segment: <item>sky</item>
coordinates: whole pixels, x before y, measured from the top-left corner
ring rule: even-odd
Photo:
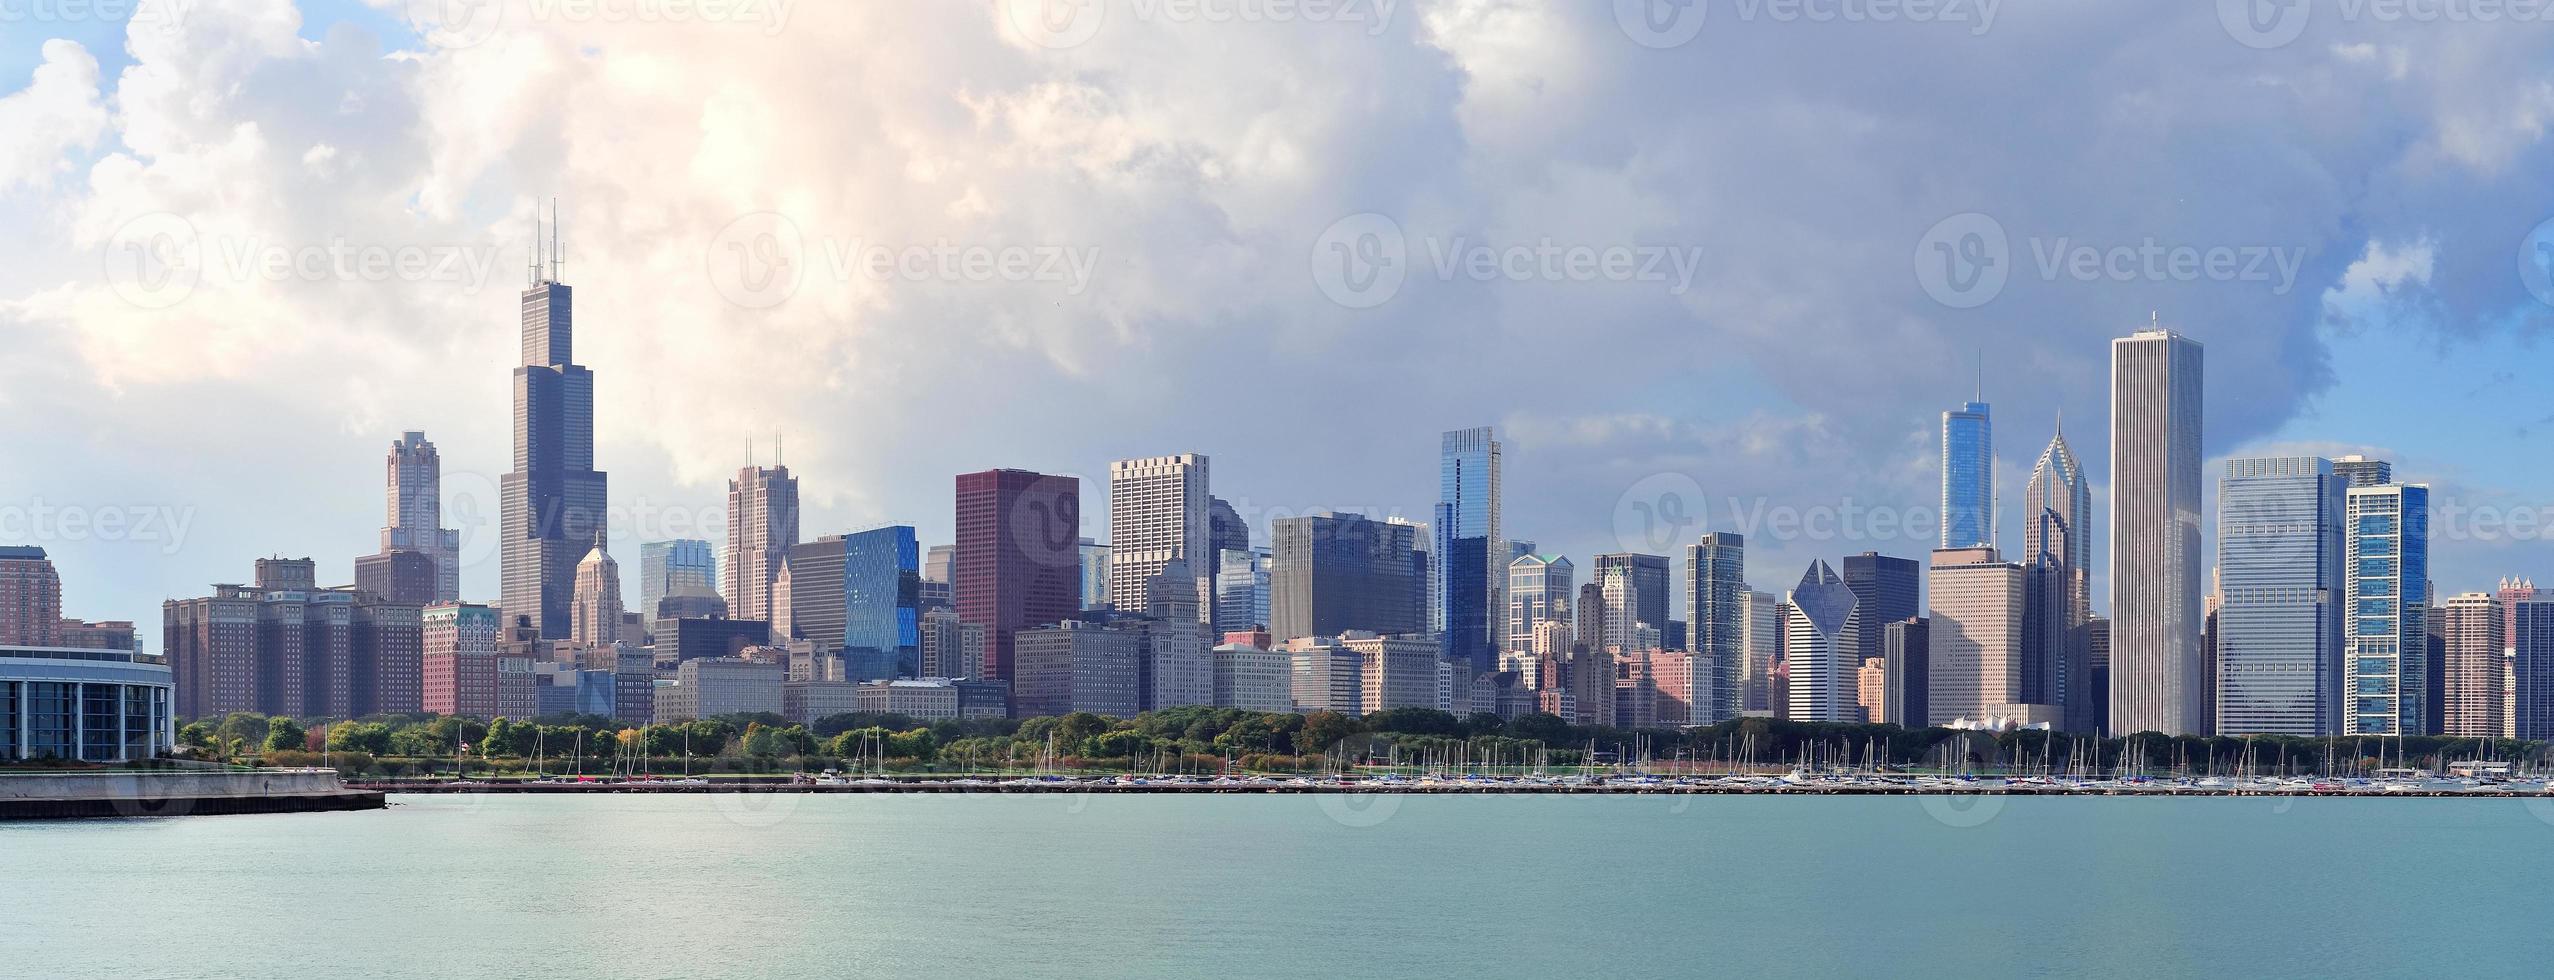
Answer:
[[[2010,503],[2060,418],[2107,515],[2107,342],[2153,321],[2206,343],[2208,483],[2230,455],[2375,453],[2466,516],[2443,523],[2432,570],[2443,595],[2548,572],[2554,393],[2534,379],[2554,317],[2551,14],[2291,0],[2142,4],[1441,0],[979,0],[941,3],[385,0],[0,1],[0,343],[1,543],[45,545],[61,567],[70,615],[155,624],[154,605],[247,577],[256,556],[313,556],[330,582],[377,547],[384,452],[407,428],[439,443],[470,598],[496,596],[495,480],[509,466],[509,381],[536,206],[558,202],[583,363],[597,375],[597,464],[611,474],[614,550],[631,576],[640,539],[723,536],[724,481],[749,460],[784,459],[803,481],[806,535],[909,522],[928,544],[950,540],[952,475],[1000,466],[1082,476],[1089,536],[1105,540],[1105,467],[1117,457],[1209,453],[1214,487],[1253,523],[1326,508],[1428,518],[1440,430],[1492,424],[1506,446],[1505,529],[1551,553],[1675,552],[1705,529],[1747,532],[1755,586],[1781,591],[1813,560],[1870,550],[1919,558],[1932,545],[1940,413],[1984,391]]]

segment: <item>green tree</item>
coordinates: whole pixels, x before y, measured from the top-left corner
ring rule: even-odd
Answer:
[[[179,744],[202,749],[212,748],[214,736],[213,730],[199,721],[189,723],[179,729],[176,738]]]
[[[1326,752],[1360,730],[1356,721],[1336,712],[1328,711],[1316,711],[1305,716],[1302,729],[1294,734],[1293,740],[1298,755],[1314,755]]]
[[[306,747],[307,734],[301,726],[289,718],[279,716],[270,719],[262,747],[268,752],[300,751]]]

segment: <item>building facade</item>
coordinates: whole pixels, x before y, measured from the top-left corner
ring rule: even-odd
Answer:
[[[764,467],[750,465],[740,469],[728,486],[727,543],[722,568],[724,579],[722,593],[732,618],[778,624],[783,621],[778,607],[785,601],[778,587],[788,550],[801,540],[799,483],[784,464]]]
[[[1015,636],[1021,630],[1055,624],[1082,610],[1083,557],[1078,479],[1019,470],[990,470],[956,477],[956,539],[951,570],[957,612],[963,621],[980,625],[987,631],[983,678],[1011,681]]]
[[[2201,512],[2203,346],[2166,330],[2150,329],[2113,341],[2110,535],[2110,721],[2116,733],[2202,734],[2209,689],[2200,648],[2202,577]]]
[[[593,374],[574,360],[572,288],[558,280],[555,240],[548,261],[535,261],[530,284],[521,297],[521,356],[513,374],[513,469],[500,479],[502,608],[512,615],[530,615],[545,637],[568,637],[576,566],[607,527],[607,476],[594,468]]]
[[[1148,584],[1172,561],[1181,561],[1192,577],[1191,587],[1202,603],[1211,603],[1209,570],[1212,559],[1208,456],[1191,453],[1114,461],[1110,473],[1110,601],[1122,611],[1145,608]]]
[[[1441,436],[1439,499],[1434,511],[1434,544],[1430,551],[1433,565],[1429,583],[1444,656],[1470,661],[1477,672],[1492,672],[1503,639],[1506,604],[1504,597],[1505,538],[1501,522],[1502,471],[1501,448],[1490,427],[1447,431]]]
[[[153,758],[174,748],[174,676],[162,657],[127,651],[0,645],[0,760],[75,760],[103,764]]]
[[[1814,561],[1792,593],[1790,603],[1795,611],[1786,624],[1783,657],[1788,670],[1787,717],[1794,721],[1845,722],[1858,720],[1854,672],[1859,666],[1848,630],[1858,600],[1850,586],[1822,559]]]
[[[1411,580],[1416,536],[1413,528],[1356,515],[1326,513],[1276,519],[1270,527],[1273,552],[1270,562],[1270,633],[1279,644],[1300,636],[1334,636],[1354,629],[1386,634],[1424,634],[1424,612],[1411,603],[1415,593]]]
[[[1940,549],[1995,547],[1997,530],[1995,464],[1990,406],[1979,399],[1942,415],[1942,472]]]
[[[407,431],[391,446],[386,462],[387,520],[380,533],[379,556],[405,552],[422,556],[428,563],[430,577],[424,595],[382,593],[395,601],[421,604],[459,599],[459,531],[442,527],[439,452],[422,431]]]
[[[2327,460],[2309,457],[2229,459],[2218,493],[2217,567],[2219,576],[2214,653],[2217,683],[2214,733],[2232,735],[2271,734],[2316,737],[2340,733],[2343,665],[2343,526],[2346,483]]]
[[[2428,618],[2428,487],[2391,484],[2348,488],[2345,503],[2345,659],[2347,700],[2344,735],[2429,734],[2437,724]],[[2117,682],[2118,641],[2114,626],[2114,686]]]

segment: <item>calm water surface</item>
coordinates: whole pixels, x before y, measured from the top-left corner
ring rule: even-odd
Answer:
[[[2363,977],[2543,974],[2554,856],[2554,804],[2476,800],[1690,798],[984,797],[748,795],[397,797],[387,812],[0,825],[0,975],[68,980],[106,978],[1075,977],[2274,976]]]

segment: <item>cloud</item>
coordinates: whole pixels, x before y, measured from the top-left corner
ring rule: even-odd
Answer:
[[[47,185],[59,174],[68,170],[67,154],[93,146],[107,128],[107,113],[99,98],[99,64],[82,46],[69,40],[48,40],[42,45],[42,62],[34,71],[28,86],[0,99],[0,131],[11,134],[5,146],[0,146],[0,194],[22,187]]]

